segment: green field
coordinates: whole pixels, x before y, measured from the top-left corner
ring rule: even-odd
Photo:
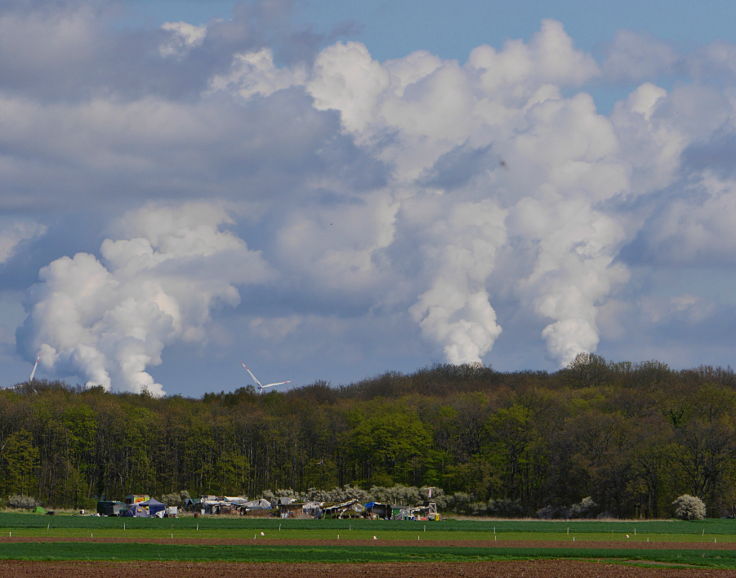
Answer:
[[[297,530],[305,533],[327,531],[331,532],[364,530],[374,533],[379,530],[383,532],[442,534],[451,533],[450,539],[473,539],[469,535],[487,535],[494,532],[498,535],[533,534],[537,540],[544,534],[560,535],[565,534],[619,536],[651,536],[656,535],[673,537],[719,536],[736,542],[736,519],[711,519],[700,521],[568,521],[500,520],[486,521],[446,519],[439,522],[369,520],[295,519],[231,517],[187,517],[162,519],[102,517],[66,515],[48,516],[33,514],[0,513],[0,532],[25,529],[73,529],[96,530],[108,529],[147,530],[184,530],[215,531],[219,536],[240,530]]]
[[[602,521],[500,521],[445,520],[438,522],[348,520],[293,520],[208,517],[165,519],[103,518],[64,515],[54,516],[1,513],[0,518],[0,559],[31,560],[144,560],[246,562],[430,562],[553,559],[593,560],[632,563],[650,563],[736,569],[736,550],[702,549],[703,544],[736,544],[736,520],[624,522]],[[333,541],[337,539],[372,541],[375,535],[382,545],[349,543],[295,547],[286,540]],[[634,548],[633,542],[681,542],[682,548],[658,550]],[[232,545],[196,544],[197,539],[240,539],[246,543]],[[571,543],[567,547],[531,548],[528,542],[545,540]],[[53,539],[91,538],[135,540],[123,542],[57,542]],[[447,540],[472,542],[485,541],[487,545],[450,546],[431,543]],[[49,538],[47,542],[2,542],[7,537]],[[390,544],[399,540],[423,541],[422,547],[412,548]],[[621,548],[597,548],[589,542],[621,542]],[[165,544],[144,543],[152,538],[172,540]],[[261,542],[265,539],[284,540],[284,544]],[[574,547],[576,543],[588,542],[585,548]]]
[[[220,545],[216,546],[196,545],[179,546],[164,544],[130,543],[52,543],[0,543],[0,559],[47,561],[82,560],[97,561],[167,561],[268,562],[287,563],[308,562],[339,563],[414,562],[472,562],[510,560],[559,559],[625,563],[686,565],[701,568],[736,569],[736,551],[722,550],[653,550],[647,551],[627,549],[521,548],[481,548],[441,546],[409,550],[405,547],[335,546],[311,547],[257,545]]]
[[[575,532],[574,526],[568,533],[564,527],[555,532],[534,531],[526,532],[501,531],[475,530],[454,531],[435,528],[424,530],[422,525],[399,530],[377,525],[372,528],[314,528],[310,529],[272,528],[261,525],[252,527],[215,529],[179,527],[175,524],[162,524],[158,527],[140,528],[122,527],[104,528],[68,528],[51,526],[40,528],[0,528],[0,537],[31,538],[43,537],[52,538],[163,539],[237,539],[242,540],[263,539],[288,541],[293,540],[372,540],[374,536],[383,541],[414,540],[430,542],[448,541],[489,542],[561,541],[576,542],[619,542],[623,544],[637,542],[674,542],[694,545],[713,542],[727,544],[736,542],[736,535],[693,533],[686,534],[643,532],[638,533],[606,532]]]

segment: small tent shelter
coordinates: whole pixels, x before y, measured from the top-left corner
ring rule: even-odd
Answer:
[[[121,511],[119,515],[125,517],[148,517],[148,510],[138,503],[136,504],[129,505],[127,510]]]
[[[147,509],[148,513],[148,516],[152,517],[154,516],[163,517],[166,507],[163,503],[159,501],[154,498],[151,498],[143,502],[138,503],[136,505]]]
[[[163,517],[166,506],[154,498],[151,498],[143,502],[140,502],[130,505],[128,510],[120,514],[121,516],[136,517],[154,517],[152,516]]]

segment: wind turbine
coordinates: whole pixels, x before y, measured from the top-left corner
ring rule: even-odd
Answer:
[[[265,388],[286,384],[291,383],[291,380],[280,381],[266,384],[262,384],[245,363],[241,361],[241,365],[250,376],[257,385],[258,393],[262,393]]]

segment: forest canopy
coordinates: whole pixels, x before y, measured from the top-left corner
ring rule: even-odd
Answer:
[[[736,497],[736,377],[731,369],[704,367],[676,371],[659,362],[613,362],[586,353],[558,372],[525,371],[506,373],[475,366],[436,365],[411,374],[389,373],[341,387],[320,382],[296,389],[258,394],[251,386],[231,392],[209,393],[198,399],[176,396],[156,398],[146,394],[116,393],[70,386],[59,382],[35,381],[0,390],[0,496],[28,495],[51,507],[88,507],[96,499],[118,499],[130,493],[168,494],[185,490],[193,496],[203,494],[260,496],[264,491],[287,487],[297,492],[346,486],[432,486],[483,504],[504,504],[519,516],[559,511],[590,498],[600,512],[619,517],[669,517],[675,497],[686,493],[704,499],[710,516],[735,514]]]

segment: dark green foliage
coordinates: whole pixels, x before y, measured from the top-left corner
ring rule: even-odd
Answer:
[[[119,499],[130,493],[145,493],[160,497],[179,493],[258,496],[267,489],[288,488],[301,495],[327,495],[348,485],[366,490],[373,487],[442,488],[444,507],[460,512],[500,516],[570,516],[669,517],[673,499],[685,493],[703,497],[712,516],[736,515],[736,379],[730,369],[704,367],[677,372],[660,363],[611,363],[596,355],[582,355],[560,372],[502,372],[471,366],[438,365],[409,375],[390,373],[349,386],[331,387],[323,381],[292,391],[256,394],[252,388],[206,395],[201,399],[106,393],[100,388],[86,390],[55,383],[35,382],[0,391],[0,497],[18,494],[34,496],[45,506],[85,508],[96,498]],[[579,512],[574,507],[587,497],[597,508]]]
[[[0,478],[6,492],[25,496],[35,495],[38,488],[37,477],[39,466],[39,451],[35,444],[31,433],[25,429],[20,429],[10,434],[4,441],[0,453]]]

